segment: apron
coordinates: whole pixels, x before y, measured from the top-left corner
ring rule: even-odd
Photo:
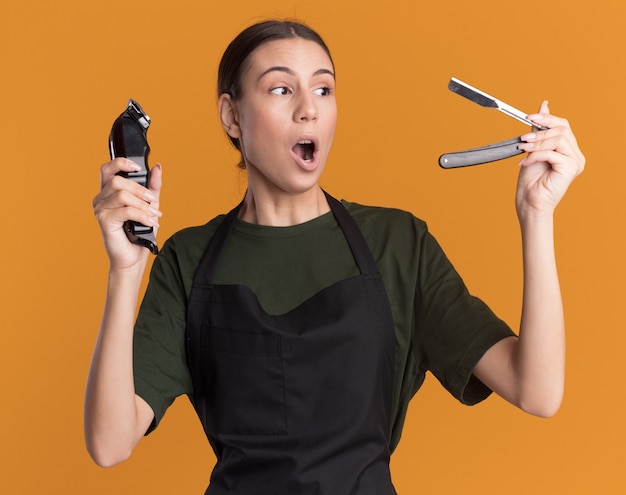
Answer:
[[[389,472],[391,409],[395,354],[395,334],[389,301],[374,259],[358,226],[340,202],[326,194],[331,209],[349,245],[361,274],[327,287],[294,309],[282,315],[267,315],[250,288],[239,285],[213,285],[212,278],[241,205],[230,212],[218,228],[204,254],[194,278],[187,311],[186,346],[194,392],[193,403],[217,459],[206,495],[236,494],[241,495],[395,495]]]

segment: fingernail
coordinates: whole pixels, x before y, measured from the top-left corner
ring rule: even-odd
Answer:
[[[152,217],[160,217],[162,216],[162,212],[150,206],[148,207],[148,211]]]
[[[521,160],[518,164],[518,166],[521,166],[526,162],[527,158],[525,158]]]
[[[535,141],[537,136],[536,133],[531,133],[533,132],[521,136],[521,138],[520,138],[522,141],[529,142]]]
[[[129,168],[130,168],[134,171],[139,171],[143,168],[132,160],[127,160],[127,164]]]
[[[144,198],[148,203],[156,202],[157,200],[153,193],[152,193],[148,190],[146,190],[144,194]]]
[[[519,149],[523,151],[527,151],[528,152],[534,149],[534,143],[530,142],[526,142],[519,145],[518,148]]]

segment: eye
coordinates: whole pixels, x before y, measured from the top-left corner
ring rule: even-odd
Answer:
[[[330,87],[326,86],[324,86],[313,91],[313,93],[319,96],[328,96],[332,94],[334,90]]]
[[[287,95],[291,92],[290,91],[287,87],[283,86],[279,87],[273,88],[270,90],[270,93],[277,95]]]

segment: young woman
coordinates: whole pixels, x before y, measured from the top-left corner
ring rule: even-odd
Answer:
[[[550,114],[546,103],[530,119],[548,129],[525,134],[520,148],[528,152],[520,170],[516,206],[523,235],[524,293],[522,318],[518,337],[466,288],[423,222],[406,212],[336,201],[318,185],[331,147],[337,115],[333,61],[325,44],[315,32],[300,23],[268,21],[247,28],[228,47],[220,65],[218,87],[219,117],[248,174],[248,188],[242,203],[226,215],[219,215],[204,226],[185,229],[169,239],[155,261],[137,321],[133,322],[141,279],[149,251],[128,242],[122,227],[127,219],[158,227],[161,166],[154,166],[149,190],[115,175],[136,167],[127,159],[116,159],[101,167],[102,188],[93,203],[110,261],[107,300],[87,386],[85,413],[86,445],[99,465],[113,465],[126,459],[142,436],[156,427],[170,403],[181,394],[189,395],[218,459],[206,494],[393,494],[388,457],[398,443],[408,403],[430,370],[457,399],[471,405],[495,392],[532,415],[551,416],[560,408],[564,375],[564,324],[553,247],[553,211],[573,179],[583,170],[584,160],[567,121]]]

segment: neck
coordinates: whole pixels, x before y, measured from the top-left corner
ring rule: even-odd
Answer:
[[[317,186],[301,194],[269,195],[255,193],[251,188],[247,190],[239,216],[244,221],[260,225],[281,227],[297,225],[314,219],[331,211],[323,191]]]

